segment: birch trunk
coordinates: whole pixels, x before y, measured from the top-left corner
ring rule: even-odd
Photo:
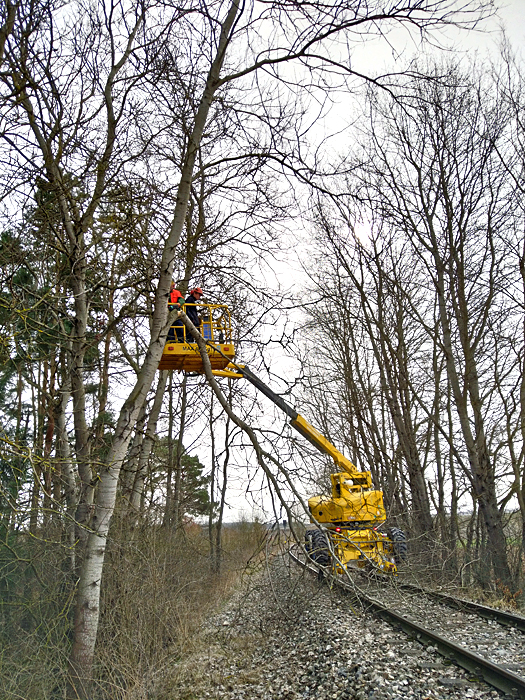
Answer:
[[[79,579],[75,613],[73,642],[70,660],[70,678],[69,697],[73,700],[89,700],[89,690],[99,619],[101,582],[109,527],[115,506],[117,489],[120,471],[139,412],[154,378],[162,353],[169,326],[166,322],[167,312],[167,299],[173,270],[174,258],[184,224],[187,210],[195,158],[201,141],[209,110],[219,83],[220,74],[234,21],[239,8],[237,0],[233,0],[226,18],[223,23],[215,57],[210,69],[195,121],[181,173],[172,225],[163,252],[151,329],[151,341],[135,385],[121,410],[106,463],[100,474],[96,501],[91,526],[92,530],[87,541],[85,555]]]
[[[135,435],[131,449],[130,449],[128,458],[122,471],[121,482],[123,508],[127,509],[126,504],[129,504],[131,499],[134,485],[139,467],[139,462],[144,440],[144,430],[147,418],[147,402],[145,401],[141,409],[137,422],[135,430]]]

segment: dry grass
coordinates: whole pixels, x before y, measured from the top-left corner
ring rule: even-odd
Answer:
[[[223,568],[218,576],[212,571],[206,532],[195,526],[176,532],[157,527],[128,531],[123,523],[117,523],[113,529],[102,586],[101,622],[96,651],[96,676],[92,700],[172,700],[173,695],[162,690],[174,686],[169,679],[181,660],[190,659],[198,650],[198,629],[212,612],[219,609],[239,582],[247,564],[258,549],[264,533],[260,526],[247,524],[225,530]],[[27,558],[42,562],[37,577],[31,566],[14,567],[11,573],[16,582],[16,595],[7,607],[2,605],[3,625],[0,629],[0,697],[4,700],[57,700],[64,697],[65,680],[71,632],[71,581],[61,573],[65,567],[64,549],[46,542],[46,558],[41,557],[42,545],[34,544],[35,552],[27,551]]]

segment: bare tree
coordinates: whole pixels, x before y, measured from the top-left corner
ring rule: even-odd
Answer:
[[[71,697],[88,697],[99,618],[100,585],[109,528],[115,505],[120,472],[137,421],[156,372],[169,325],[166,300],[188,214],[197,168],[213,169],[213,163],[199,163],[212,110],[219,109],[231,86],[237,87],[235,98],[239,114],[251,114],[254,136],[260,123],[274,132],[264,152],[257,154],[262,164],[268,161],[305,182],[311,179],[313,170],[304,169],[301,144],[281,139],[275,148],[273,108],[279,114],[279,102],[268,103],[269,90],[278,82],[280,91],[315,97],[364,77],[352,68],[346,42],[400,25],[423,32],[454,23],[473,26],[492,4],[483,0],[468,2],[458,12],[452,0],[437,0],[424,6],[417,0],[360,5],[350,2],[332,6],[276,2],[258,9],[235,1],[200,7],[184,3],[175,10],[161,4],[133,6],[77,3],[59,10],[55,3],[19,4],[12,31],[5,36],[2,82],[2,137],[8,165],[2,179],[3,194],[15,204],[29,195],[36,173],[43,177],[61,215],[53,230],[53,245],[68,265],[67,284],[70,320],[68,374],[70,379],[75,438],[74,451],[81,486],[76,515],[85,542],[77,592],[71,667]],[[92,253],[99,234],[97,219],[113,184],[139,182],[158,169],[176,183],[171,189],[174,205],[168,218],[159,217],[150,231],[159,252],[158,275],[148,271],[148,303],[152,304],[146,346],[133,354],[112,326],[122,351],[137,376],[109,438],[107,454],[92,455],[91,430],[87,419],[86,370],[88,324],[91,301],[89,282],[97,263]],[[178,95],[198,96],[181,103],[187,106],[183,128],[171,112],[164,114],[151,86],[163,75],[180,80]],[[329,50],[341,39],[340,51]],[[178,129],[178,142],[168,138]],[[104,405],[104,391],[98,397]]]
[[[514,202],[520,214],[513,225],[501,233],[503,243],[508,251],[506,274],[506,292],[514,305],[515,319],[511,325],[515,330],[511,334],[508,327],[502,337],[507,339],[506,352],[513,357],[517,371],[511,375],[498,373],[497,381],[500,388],[500,398],[505,411],[505,422],[506,442],[509,446],[510,462],[514,477],[514,486],[508,497],[517,496],[522,518],[522,548],[525,552],[525,355],[523,351],[525,336],[525,243],[523,222],[525,211],[524,154],[525,124],[523,120],[523,65],[513,53],[509,44],[503,44],[501,62],[493,67],[493,76],[499,95],[512,114],[512,118],[506,140],[495,145],[503,167],[514,184],[516,192]]]
[[[498,506],[496,483],[506,465],[491,449],[499,418],[496,404],[497,384],[491,378],[494,362],[504,359],[498,351],[504,335],[495,331],[498,325],[509,323],[509,306],[505,299],[505,250],[500,233],[514,221],[511,200],[512,186],[497,157],[496,144],[501,143],[509,123],[509,113],[500,103],[489,98],[489,88],[481,79],[474,81],[455,67],[438,66],[432,71],[435,81],[416,81],[410,98],[393,110],[373,101],[367,165],[363,170],[363,195],[367,197],[371,208],[397,235],[400,245],[407,247],[406,265],[419,266],[432,305],[426,307],[406,296],[414,315],[444,358],[447,381],[454,400],[455,419],[461,427],[464,457],[460,462],[469,479],[482,516],[495,577],[511,585],[501,511]]]
[[[175,207],[169,232],[164,244],[151,328],[151,340],[135,386],[125,403],[119,417],[107,462],[107,468],[101,474],[92,535],[88,547],[89,552],[79,585],[73,654],[73,666],[89,678],[98,621],[99,584],[102,573],[106,538],[114,506],[118,475],[138,412],[150,385],[161,355],[167,330],[166,319],[166,300],[172,275],[177,246],[185,223],[195,164],[211,106],[217,92],[222,86],[263,69],[276,71],[281,64],[296,61],[308,63],[315,72],[327,63],[341,75],[352,75],[346,63],[320,59],[316,48],[339,33],[374,25],[379,18],[397,23],[418,23],[422,28],[456,20],[450,3],[439,3],[423,11],[409,2],[401,8],[397,5],[377,16],[368,7],[363,15],[351,5],[342,12],[340,8],[333,8],[334,17],[326,7],[305,8],[285,5],[269,9],[278,11],[283,35],[291,33],[285,50],[266,49],[266,56],[260,56],[252,63],[221,77],[222,69],[230,43],[237,37],[240,7],[234,0],[219,23],[220,28],[202,93],[183,155]],[[308,21],[309,30],[299,32],[297,22]]]
[[[335,216],[327,211],[319,216],[319,241],[323,241],[326,258],[313,271],[312,281],[316,280],[315,292],[322,300],[308,312],[312,319],[309,325],[329,340],[320,362],[334,375],[334,389],[340,394],[330,402],[329,414],[335,405],[347,406],[346,410],[331,419],[339,428],[341,436],[355,455],[365,461],[377,484],[385,488],[387,504],[392,513],[402,517],[416,543],[422,537],[419,546],[427,551],[433,524],[425,478],[426,461],[424,446],[430,425],[427,417],[422,413],[416,394],[427,378],[422,359],[426,337],[409,316],[404,295],[411,291],[417,296],[417,286],[392,240],[382,231],[372,235],[365,245],[354,235],[351,221],[335,226]],[[403,488],[407,480],[407,493]],[[336,294],[326,294],[328,289]]]

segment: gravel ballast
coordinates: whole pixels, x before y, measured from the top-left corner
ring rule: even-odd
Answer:
[[[198,652],[180,665],[177,698],[218,698],[226,700],[309,700],[434,700],[476,698],[502,698],[503,694],[476,680],[454,665],[447,665],[432,647],[426,648],[388,625],[354,608],[348,598],[294,565],[285,555],[278,555],[244,577],[242,587],[221,612],[211,619],[203,630]]]

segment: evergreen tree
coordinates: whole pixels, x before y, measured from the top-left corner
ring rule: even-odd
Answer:
[[[202,464],[197,456],[189,455],[183,447],[180,460],[180,492],[178,500],[180,509],[179,517],[182,522],[186,519],[196,517],[209,515],[211,506],[209,491],[210,477],[204,474],[206,467]],[[168,471],[169,459],[168,438],[166,437],[158,441],[155,448],[151,466],[151,474],[148,486],[151,494],[160,489],[166,484],[166,475]],[[175,441],[173,453],[177,454],[177,441]],[[177,494],[174,493],[174,501]],[[163,493],[163,502],[165,497]]]

